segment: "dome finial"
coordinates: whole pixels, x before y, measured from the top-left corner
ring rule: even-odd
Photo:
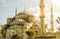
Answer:
[[[17,7],[16,5],[15,12],[15,16],[17,13]]]
[[[25,13],[26,9],[24,6],[24,11]]]

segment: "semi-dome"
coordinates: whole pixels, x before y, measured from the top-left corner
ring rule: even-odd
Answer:
[[[14,21],[9,24],[11,25],[24,25],[25,21],[22,19],[18,19],[14,20]]]

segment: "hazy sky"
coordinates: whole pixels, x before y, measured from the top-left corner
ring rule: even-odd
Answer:
[[[24,11],[23,10],[25,6],[27,10],[37,17],[37,20],[40,12],[39,11],[39,4],[40,0],[0,0],[0,23],[5,24],[6,22],[6,18],[11,17],[13,17],[15,14],[15,8],[18,7],[18,12]],[[51,0],[53,1],[49,0],[44,0],[45,6],[44,10],[45,16],[45,24],[49,24],[47,25],[50,26],[50,11],[51,1],[52,3],[53,11],[54,19],[54,23],[55,29],[58,25],[59,26],[56,21],[57,18],[60,14],[60,0]]]

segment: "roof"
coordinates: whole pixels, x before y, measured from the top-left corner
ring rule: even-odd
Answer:
[[[29,12],[26,10],[23,11],[18,13],[16,16],[22,15],[33,16],[34,18],[34,15],[33,15]]]

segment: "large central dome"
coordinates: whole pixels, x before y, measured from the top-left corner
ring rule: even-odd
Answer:
[[[34,17],[31,13],[26,10],[23,11],[18,13],[15,17],[16,18],[25,18],[29,16],[30,17]]]
[[[31,14],[31,13],[26,10],[23,11],[18,13],[15,17],[15,19],[22,19],[26,21],[30,22],[35,19],[35,16]]]

